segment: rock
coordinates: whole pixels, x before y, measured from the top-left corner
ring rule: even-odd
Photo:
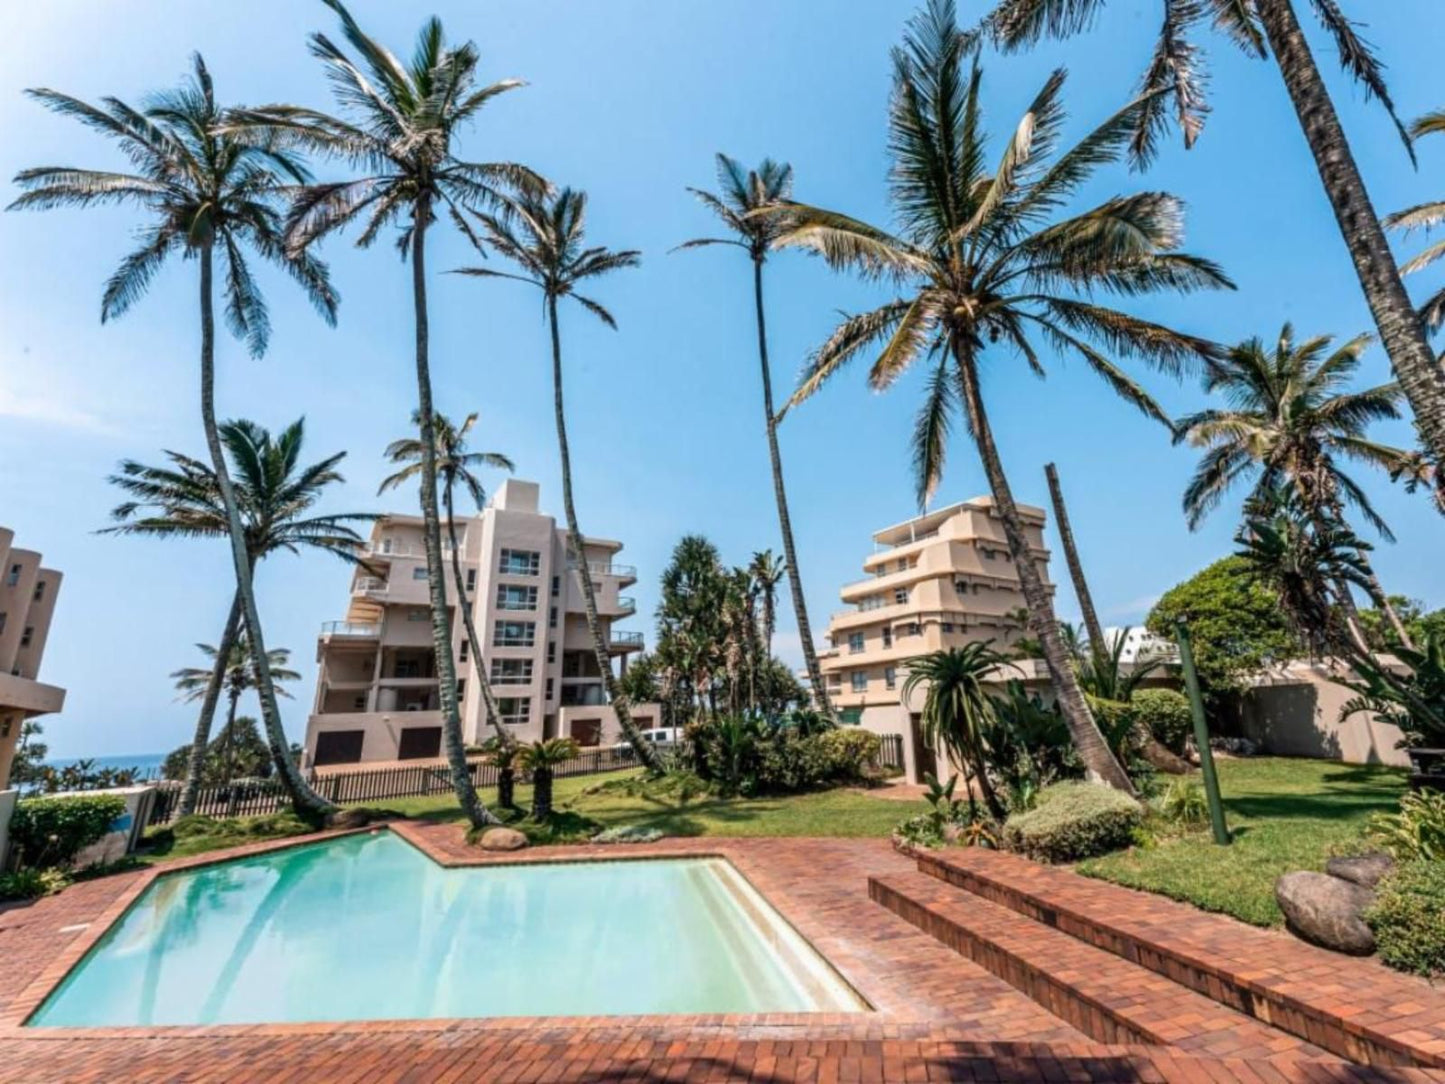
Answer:
[[[370,823],[372,819],[371,811],[364,808],[351,807],[338,809],[332,812],[327,819],[327,827],[334,829],[353,829],[363,827]]]
[[[1375,901],[1374,890],[1347,880],[1311,871],[1297,871],[1281,875],[1275,886],[1276,899],[1285,916],[1289,929],[1298,936],[1326,948],[1354,955],[1369,955],[1375,948],[1374,935],[1360,914]]]
[[[1353,857],[1333,858],[1327,862],[1326,871],[1331,876],[1371,889],[1375,888],[1378,883],[1394,869],[1395,863],[1389,855],[1376,852]]]
[[[528,844],[527,837],[521,832],[514,829],[503,827],[490,827],[483,832],[478,842],[478,846],[484,851],[513,851],[525,848]]]

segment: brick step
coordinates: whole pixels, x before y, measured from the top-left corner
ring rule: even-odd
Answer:
[[[1311,946],[1280,931],[1261,929],[1158,896],[1087,878],[1063,868],[1042,865],[1011,854],[978,848],[957,848],[918,855],[918,871],[1168,979],[1177,984],[1350,1061],[1373,1065],[1445,1068],[1445,991],[1388,969],[1374,960],[1349,957]]]
[[[1167,1045],[1194,1056],[1281,1061],[1329,1058],[1323,1050],[1174,983],[1165,978],[1000,906],[959,890],[919,871],[869,878],[870,896],[878,903],[1029,996],[1040,1005],[1095,1040],[1111,1044]]]

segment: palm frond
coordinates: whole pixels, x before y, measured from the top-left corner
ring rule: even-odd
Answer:
[[[1335,0],[1309,0],[1321,23],[1334,39],[1339,52],[1340,65],[1352,78],[1364,88],[1366,99],[1377,98],[1391,118],[1413,164],[1418,164],[1411,136],[1399,117],[1384,77],[1384,66],[1371,44],[1356,33],[1360,25],[1348,19]]]

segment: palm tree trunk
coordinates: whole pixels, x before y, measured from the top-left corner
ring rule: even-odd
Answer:
[[[452,486],[448,484],[444,491],[444,497],[447,527],[452,553],[452,565],[458,600],[458,606],[461,613],[470,651],[489,722],[504,745],[514,744],[515,740],[502,723],[499,710],[490,682],[475,625],[471,601],[466,590],[460,558],[460,548],[455,524]]]
[[[241,614],[241,600],[239,592],[235,592],[222,637],[219,641],[214,666],[203,699],[193,738],[187,769],[187,773],[179,801],[178,816],[189,816],[195,812],[205,759],[215,712],[218,703],[228,661],[239,633]]]
[[[1445,463],[1445,371],[1430,349],[1423,323],[1411,302],[1326,87],[1296,17],[1291,0],[1256,0],[1256,7],[1315,162],[1395,374],[1411,404],[1420,438],[1436,460]]]
[[[1414,644],[1398,613],[1386,594],[1376,574],[1372,564],[1362,551],[1357,551],[1366,582],[1366,587],[1373,603],[1383,614],[1393,629],[1401,645],[1413,651]]]
[[[601,634],[594,589],[576,516],[572,490],[569,450],[565,419],[561,354],[556,296],[549,293],[547,299],[553,361],[554,406],[561,470],[564,510],[567,524],[569,555],[575,566],[583,594],[586,619],[593,644],[596,659],[621,731],[635,752],[640,763],[651,772],[661,771],[660,758],[651,743],[644,739],[631,718],[628,703],[613,674],[606,644]]]
[[[234,729],[241,690],[237,689],[231,692],[229,699],[227,722],[223,735],[223,760],[224,764],[225,784],[229,787],[232,781],[233,771],[234,737]]]
[[[200,245],[200,299],[202,334],[201,357],[201,410],[206,442],[227,518],[237,587],[242,606],[242,616],[258,683],[258,693],[269,748],[283,786],[298,814],[315,819],[323,818],[336,807],[318,796],[307,783],[292,758],[283,727],[252,583],[251,563],[234,490],[221,443],[214,408],[215,367],[214,362],[213,259],[213,237],[207,236]]]
[[[423,194],[414,207],[411,254],[415,318],[415,357],[423,462],[420,490],[434,649],[439,683],[439,693],[450,778],[459,803],[473,829],[497,822],[482,803],[472,783],[467,762],[456,695],[456,681],[450,618],[447,605],[438,510],[436,475],[435,418],[429,370],[429,334],[425,270],[425,235],[430,215],[429,200]]]
[[[822,677],[812,636],[796,553],[776,432],[776,421],[772,395],[762,285],[762,259],[754,258],[755,308],[766,427],[775,498],[789,583],[805,666],[817,707],[826,715],[833,715],[825,683]]]
[[[1034,630],[1041,643],[1047,667],[1073,741],[1089,775],[1132,796],[1135,792],[1128,776],[1108,746],[1092,716],[1060,636],[1052,602],[1035,565],[1022,522],[993,437],[981,395],[973,355],[955,337],[952,348],[960,375],[961,391],[971,431],[990,485],[994,506],[1001,519]]]

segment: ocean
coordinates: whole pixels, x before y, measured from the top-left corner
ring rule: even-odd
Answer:
[[[133,768],[137,768],[142,778],[158,776],[165,758],[165,754],[138,754],[129,755],[63,758],[53,758],[46,761],[46,765],[59,769],[75,764],[83,760],[90,760],[96,769],[110,768],[119,770]]]

